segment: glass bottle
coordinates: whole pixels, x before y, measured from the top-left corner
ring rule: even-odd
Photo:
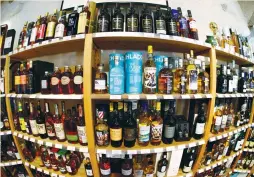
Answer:
[[[119,121],[118,102],[114,102],[113,105],[112,119],[111,120],[110,133],[111,145],[114,147],[120,147],[122,143],[122,128]]]
[[[73,108],[72,109],[72,114],[71,116],[71,111],[69,108],[67,111],[67,115],[64,120],[64,128],[68,142],[74,144],[78,142],[78,135],[76,122],[75,117],[76,119],[76,111],[75,107]],[[68,169],[67,170],[68,172]]]
[[[78,171],[78,164],[76,163],[76,159],[72,158],[71,155],[72,154],[67,154],[66,157],[66,168],[67,172],[71,175],[76,175],[76,174]]]
[[[224,27],[222,30],[221,46],[223,48],[228,51],[229,51],[230,46],[229,48],[229,42],[226,35],[225,36],[226,30]]]
[[[126,32],[138,32],[139,26],[139,17],[137,13],[135,13],[135,10],[133,6],[133,3],[130,2],[130,9],[129,7],[128,12],[126,16]]]
[[[188,58],[189,62],[189,63],[186,69],[187,71],[187,92],[190,94],[196,94],[197,92],[198,85],[197,80],[198,75],[196,65],[194,63],[194,53],[192,49],[190,52],[190,57]]]
[[[85,166],[86,175],[89,177],[93,177],[94,176],[93,173],[92,166],[90,160],[90,159],[88,156],[86,159],[86,162],[84,166]]]
[[[26,128],[24,116],[24,112],[23,111],[21,102],[19,100],[18,105],[18,112],[19,122],[21,130],[21,131],[25,133],[26,132]]]
[[[132,169],[133,169],[132,159],[130,159],[128,154],[126,154],[124,159],[121,165],[121,175],[125,177],[131,177],[133,173]]]
[[[216,99],[216,105],[215,110],[216,110],[214,114],[212,129],[212,133],[217,134],[219,131],[221,126],[222,120],[222,115],[223,113],[220,106],[219,105],[220,103],[218,99]]]
[[[228,87],[227,92],[229,93],[233,93],[234,85],[233,77],[231,73],[231,70],[229,65],[227,65],[227,89]]]
[[[244,71],[241,72],[241,77],[238,82],[238,92],[241,93],[246,93],[246,85],[247,81],[246,80]]]
[[[229,130],[231,125],[232,125],[232,122],[235,118],[234,110],[234,106],[232,100],[230,102],[228,99],[228,105],[230,105],[228,108],[228,115],[226,125],[225,130]]]
[[[48,137],[46,132],[45,119],[44,115],[41,110],[40,103],[40,101],[38,101],[37,106],[37,114],[36,119],[37,127],[39,134],[42,140],[43,139],[44,139]]]
[[[111,172],[111,168],[109,159],[107,158],[105,154],[102,154],[101,160],[99,164],[100,169],[101,177],[110,177]]]
[[[21,92],[22,94],[26,94],[27,86],[27,72],[25,67],[23,63],[20,65],[20,80]]]
[[[73,89],[73,75],[70,68],[68,67],[70,66],[65,66],[64,68],[64,72],[62,74],[61,79],[61,83],[62,93],[65,94],[72,94],[74,90]]]
[[[140,146],[147,146],[149,144],[150,138],[150,129],[151,125],[150,127],[151,122],[148,115],[148,103],[146,102],[147,103],[143,103],[142,108],[142,113],[140,114],[138,126],[138,142]]]
[[[59,170],[58,165],[59,167],[59,163],[54,154],[50,154],[50,159],[52,168],[54,171],[58,171]]]
[[[188,21],[189,34],[189,38],[191,38],[196,40],[200,39],[198,37],[198,32],[197,28],[196,21],[197,20],[193,19],[192,14],[190,10],[187,10],[188,15],[188,19],[187,23]]]
[[[104,64],[98,64],[97,67],[96,74],[95,72],[94,87],[94,92],[97,93],[107,93],[107,76],[105,72],[104,71]]]
[[[173,88],[174,87],[173,84],[173,73],[171,67],[169,67],[168,60],[168,58],[164,58],[163,61],[164,59],[164,67],[159,71],[158,88],[158,93],[163,94],[172,94]]]
[[[195,153],[194,155],[195,150],[193,148],[185,159],[183,159],[183,172],[185,173],[189,173],[191,171],[193,163],[194,163],[194,159]]]
[[[32,94],[34,93],[35,79],[33,68],[33,62],[31,59],[28,63],[27,61],[27,88],[26,93],[28,94]]]
[[[134,172],[134,177],[142,177],[143,175],[143,169],[142,162],[142,158],[141,154],[137,154],[136,159],[134,162],[133,168]]]
[[[167,153],[168,152],[163,152],[162,159],[159,160],[157,167],[157,173],[156,171],[157,177],[164,177],[166,174],[166,170],[168,166]]]
[[[168,111],[164,117],[163,134],[163,143],[166,144],[171,144],[173,141],[174,136],[175,132],[175,127],[176,125],[174,116],[175,114],[175,103],[174,101],[170,101],[169,103],[169,107]]]
[[[198,78],[198,93],[201,93],[205,94],[209,93],[210,86],[209,84],[210,78],[209,74],[205,71],[205,62],[201,62],[201,70],[199,71]]]
[[[153,48],[150,44],[148,47],[148,59],[145,63],[144,68],[144,79],[143,84],[144,82],[143,91],[146,94],[155,94],[156,92],[156,67],[155,63],[153,59]]]
[[[56,104],[54,104],[55,112],[54,116],[53,114],[54,124],[54,128],[56,133],[56,137],[59,142],[64,142],[66,139],[64,130],[64,126],[63,125],[64,119],[61,119],[60,115],[59,117],[58,105]],[[64,103],[62,101],[62,115],[65,115]]]
[[[22,93],[21,90],[21,82],[20,84],[21,80],[20,75],[21,71],[20,73],[20,68],[18,67],[16,72],[14,74],[14,79],[15,81],[14,82],[15,86],[15,90],[16,94],[21,94]]]
[[[62,93],[61,86],[61,81],[60,83],[61,79],[61,72],[59,68],[57,67],[55,67],[54,72],[51,77],[50,87],[51,89],[51,93],[54,94],[60,94]]]
[[[233,84],[233,93],[237,93],[238,89],[238,72],[236,68],[235,67],[235,60],[233,60],[232,63],[232,70]]]
[[[140,22],[140,31],[142,32],[153,33],[153,18],[151,14],[148,9],[146,4],[143,4],[143,9],[141,13]]]
[[[195,124],[195,131],[193,135],[193,138],[197,139],[201,139],[203,137],[205,129],[206,118],[205,115],[205,107],[204,102],[199,109],[199,112],[197,117],[195,121],[196,121]]]
[[[48,72],[49,71],[45,71],[45,74],[41,80],[41,93],[44,94],[50,94],[51,93],[50,86],[50,76]]]
[[[87,3],[83,8],[81,12],[79,13],[78,28],[77,33],[79,34],[83,34],[83,33],[87,34],[89,30],[89,25],[91,13],[89,10],[89,1],[87,1]]]
[[[120,7],[118,3],[116,3],[116,7],[115,7],[113,16],[112,17],[112,31],[123,31],[124,27],[123,29],[124,20],[124,16],[121,12],[121,11]]]
[[[58,166],[59,170],[62,174],[66,174],[67,172],[65,162],[61,154],[60,156],[59,154],[58,159]]]
[[[183,59],[180,58],[178,61],[178,67],[175,72],[174,75],[174,93],[186,94],[184,93],[186,93],[186,89],[187,83],[186,84],[187,79],[187,75],[185,70],[183,66]]]
[[[229,30],[231,35],[231,40],[232,38],[234,49],[236,50],[233,50],[237,53],[239,53],[239,41],[238,41],[236,33],[230,28]]]
[[[69,36],[78,34],[77,33],[78,24],[79,18],[79,13],[77,11],[77,7],[75,7],[73,12],[70,14],[69,14],[67,22],[67,31],[66,35]]]
[[[160,9],[160,8],[157,4],[156,8],[155,17],[155,30],[156,34],[166,34],[166,27],[165,18],[161,10]]]
[[[217,88],[216,86],[217,90],[217,93],[226,93],[228,89],[227,90],[228,86],[227,83],[226,70],[226,66],[222,65],[221,64],[220,73],[217,77]]]
[[[74,82],[74,93],[77,94],[83,94],[83,69],[81,65],[77,65],[76,68],[74,75],[74,80],[73,78]]]
[[[95,132],[96,136],[96,144],[99,146],[108,146],[109,142],[109,129],[107,124],[105,120],[104,122],[105,111],[103,110],[96,109],[96,113],[97,123],[95,128],[96,134]]]
[[[46,168],[51,169],[52,168],[51,163],[51,161],[49,153],[47,148],[43,145],[41,147],[41,159],[43,163]]]
[[[25,102],[24,107],[24,117],[26,129],[26,133],[28,134],[32,134],[31,128],[29,120],[30,109],[29,111],[30,106],[29,106],[28,102]]]
[[[39,137],[39,133],[37,128],[36,117],[34,112],[34,108],[33,103],[30,103],[30,112],[29,121],[31,129],[33,136],[37,137],[38,135]]]
[[[182,15],[182,11],[180,7],[177,7],[178,12],[179,14],[179,18],[180,32],[180,36],[185,37],[187,38],[189,34],[188,27],[187,19]]]
[[[96,31],[101,32],[109,32],[110,30],[110,16],[106,7],[106,4],[104,3],[103,2],[103,6],[98,17],[98,22],[97,26],[98,30]]]
[[[54,38],[54,35],[57,22],[57,9],[55,9],[54,14],[50,16],[47,26],[45,37],[46,41],[47,40]]]
[[[154,145],[160,145],[162,137],[162,130],[163,124],[163,120],[160,113],[161,111],[161,102],[158,101],[156,104],[156,114],[154,118],[151,123],[151,144]]]
[[[147,177],[152,177],[154,172],[154,165],[152,159],[150,159],[147,164],[147,166],[145,166],[144,171],[144,175]]]
[[[14,99],[12,103],[13,108],[15,115],[14,113],[13,120],[14,126],[16,131],[21,131],[21,129],[19,121],[19,117],[18,104],[17,105],[15,100]]]
[[[49,109],[49,105],[46,101],[45,104],[45,115],[46,129],[48,136],[50,140],[54,140],[56,139],[56,135],[54,127],[54,122],[52,114],[51,114]]]
[[[55,36],[53,37],[57,38],[61,38],[65,36],[66,34],[67,29],[66,28],[66,13],[65,11],[61,11],[61,14],[62,12],[60,19],[59,17],[58,24],[56,26],[55,32]]]
[[[34,23],[34,25],[32,29],[32,31],[30,39],[30,44],[32,45],[36,42],[37,38],[37,34],[40,26],[41,16],[38,16],[36,23]]]
[[[124,103],[128,105],[128,108],[125,119],[126,120],[124,126],[123,130],[124,142],[124,146],[127,147],[133,147],[135,145],[137,132],[137,123],[135,119],[134,118],[132,111],[132,102],[127,102],[129,103]]]
[[[227,102],[228,101],[225,101],[224,106],[222,108],[222,112],[223,112],[221,125],[220,130],[220,132],[223,132],[225,129],[228,116],[228,112],[229,114],[228,110],[228,106],[229,106]]]
[[[39,42],[40,42],[44,41],[47,27],[47,23],[48,11],[47,14],[43,17],[41,19],[39,29],[37,33],[37,36],[36,43]]]
[[[170,35],[176,36],[178,35],[177,28],[176,20],[173,18],[173,16],[172,12],[171,7],[167,7],[167,13],[166,20],[167,34]]]
[[[86,129],[85,120],[83,114],[83,110],[82,105],[78,105],[78,113],[77,128],[78,132],[79,142],[81,145],[86,146],[87,144],[87,140]]]
[[[21,32],[20,33],[18,43],[18,47],[19,49],[23,47],[24,47],[24,43],[26,36],[27,30],[27,26],[28,22],[25,22],[25,23]]]

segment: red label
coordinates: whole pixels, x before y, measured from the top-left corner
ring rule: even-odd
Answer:
[[[46,30],[46,24],[42,24],[42,26],[41,24],[37,34],[37,39],[44,39],[45,34]]]

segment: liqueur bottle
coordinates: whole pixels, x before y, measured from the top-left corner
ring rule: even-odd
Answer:
[[[30,103],[30,112],[29,121],[31,129],[33,136],[35,136],[35,137],[39,136],[39,133],[37,128],[36,117],[35,115],[33,103]]]
[[[24,43],[26,36],[27,30],[27,26],[28,22],[25,22],[25,23],[21,32],[20,33],[18,43],[18,47],[19,49],[23,47],[24,47]]]
[[[232,100],[230,102],[229,99],[227,104],[231,106],[228,107],[228,113],[226,125],[225,130],[229,130],[231,125],[232,125],[232,121],[235,119],[234,106]]]
[[[184,37],[188,37],[189,32],[188,30],[188,26],[187,19],[182,15],[182,11],[180,7],[177,8],[179,14],[179,18],[180,32],[180,36]]]
[[[50,86],[50,76],[48,72],[49,71],[45,71],[45,74],[41,80],[41,93],[44,94],[50,94],[51,93]]]
[[[229,93],[233,93],[234,86],[234,82],[233,77],[231,73],[231,70],[229,65],[227,65],[227,89],[228,87],[227,92]]]
[[[54,72],[51,77],[51,81],[50,83],[51,93],[54,94],[60,94],[62,93],[61,84],[61,72],[59,68],[57,67],[55,67]]]
[[[122,31],[124,30],[123,26],[124,24],[124,16],[121,12],[121,11],[120,7],[118,3],[116,3],[116,5],[113,16],[112,17],[112,31]]]
[[[139,17],[137,13],[136,13],[132,3],[130,1],[130,9],[129,7],[128,12],[126,16],[126,32],[138,32],[139,28]]]
[[[65,165],[65,161],[62,156],[63,155],[59,155],[58,158],[58,166],[59,170],[62,174],[66,174],[67,172],[66,166]]]
[[[122,143],[122,128],[119,121],[118,102],[114,102],[113,105],[112,119],[111,120],[110,133],[111,145],[114,147],[120,147]]]
[[[53,114],[54,122],[54,127],[56,135],[57,140],[60,142],[64,142],[66,139],[64,129],[63,123],[64,121],[65,115],[64,102],[62,102],[62,115],[60,118],[58,110],[58,105],[56,104],[54,104],[55,112],[54,116]]]
[[[81,145],[85,146],[87,145],[87,141],[86,128],[85,122],[83,114],[83,110],[82,105],[78,105],[78,112],[77,127],[78,132],[79,142]]]
[[[238,92],[241,93],[246,93],[246,83],[245,74],[242,70],[241,75],[241,77],[238,82]]]
[[[178,67],[175,72],[174,75],[174,93],[176,93],[185,94],[187,89],[186,87],[187,85],[186,80],[187,82],[187,74],[184,68],[183,67],[183,59],[180,58],[178,61]]]
[[[66,168],[69,174],[72,175],[76,175],[76,174],[78,170],[78,165],[75,158],[72,157],[71,154],[67,154],[66,157]]]
[[[57,9],[55,9],[54,14],[50,16],[47,26],[45,37],[46,41],[47,40],[54,38],[54,35],[57,22]]]
[[[26,133],[28,134],[32,134],[31,128],[29,120],[29,114],[30,112],[29,107],[30,109],[28,102],[25,102],[24,107],[24,116],[26,129]]]
[[[203,137],[204,133],[206,120],[205,115],[205,108],[203,103],[199,109],[199,112],[197,118],[196,117],[195,127],[195,131],[193,135],[193,138],[197,139],[201,139]]]
[[[163,61],[164,59],[164,65],[163,70],[162,68],[159,72],[158,85],[158,93],[163,94],[172,94],[173,88],[174,87],[173,84],[173,73],[171,67],[169,69],[168,58],[164,58]]]
[[[98,30],[96,31],[101,32],[109,32],[110,30],[110,16],[106,7],[106,4],[104,3],[103,2],[103,6],[98,17],[98,22],[97,26]]]
[[[125,158],[122,163],[121,166],[121,172],[122,176],[127,177],[131,177],[133,172],[132,170],[133,168],[132,159],[130,159],[128,153],[127,155],[126,153]]]
[[[41,147],[41,160],[46,168],[51,169],[52,168],[51,164],[50,157],[48,150],[43,144]]]
[[[33,62],[31,59],[27,64],[27,88],[26,93],[29,94],[33,94],[34,92],[35,82],[35,78],[33,68]]]
[[[43,139],[44,139],[48,137],[46,132],[45,119],[44,115],[41,110],[40,103],[40,101],[38,101],[37,106],[37,114],[36,119],[37,127],[39,134],[42,140]]]
[[[30,46],[30,40],[32,31],[34,24],[34,22],[31,22],[28,24],[26,36],[24,41],[24,45],[22,46],[27,47],[29,44]]]
[[[26,67],[25,69],[23,62],[20,66],[20,80],[21,92],[22,94],[26,94],[27,86],[27,76]]]
[[[167,153],[168,152],[163,152],[162,159],[159,160],[157,167],[157,177],[164,177],[166,174],[166,170],[168,166]]]
[[[104,118],[105,114],[104,110],[100,110],[96,109],[96,111],[97,123],[95,128],[96,132],[95,135],[96,133],[96,144],[99,146],[108,146],[109,144],[109,129],[107,124],[105,120],[104,122]]]
[[[71,111],[69,108],[67,111],[67,115],[64,120],[64,128],[68,142],[74,144],[78,142],[78,135],[76,122],[75,118],[76,112],[75,108],[76,107],[72,108],[72,114],[71,116]],[[67,170],[68,172],[68,169]]]
[[[76,68],[74,75],[74,80],[73,78],[74,84],[74,93],[77,94],[83,94],[83,69],[81,65],[77,65]]]
[[[79,18],[79,13],[77,11],[77,7],[75,7],[73,12],[70,15],[69,13],[67,24],[67,30],[66,34],[67,36],[76,35],[77,33],[78,24]]]
[[[194,157],[195,153],[194,155],[195,150],[193,149],[192,148],[188,154],[187,152],[188,156],[187,154],[186,158],[182,159],[184,160],[183,163],[183,172],[185,173],[189,173],[191,171],[193,163],[194,163]]]
[[[150,159],[147,164],[148,165],[143,167],[145,167],[144,170],[144,175],[147,177],[152,177],[154,172],[154,165],[152,159]]]
[[[136,159],[134,162],[133,171],[134,169],[134,177],[142,177],[143,175],[143,169],[142,162],[142,158],[141,154],[137,154]]]
[[[21,83],[20,73],[20,69],[18,66],[17,70],[14,75],[14,78],[15,82],[14,80],[15,86],[15,90],[16,94],[21,94],[22,93],[21,90],[21,85],[20,81]]]
[[[188,15],[188,19],[187,23],[188,21],[189,34],[189,38],[191,38],[196,40],[200,39],[198,37],[198,32],[197,28],[196,21],[197,20],[193,19],[192,14],[190,10],[187,10]]]
[[[216,106],[215,110],[216,110],[214,114],[213,122],[212,127],[212,133],[217,134],[219,131],[221,126],[222,120],[222,115],[223,113],[219,105],[220,104],[218,99],[216,99],[215,108]]]
[[[198,78],[198,93],[202,93],[205,94],[209,93],[210,86],[209,83],[210,78],[209,74],[205,71],[205,62],[202,62],[201,65],[201,70],[199,71]]]
[[[107,158],[105,154],[102,154],[101,160],[99,165],[100,169],[101,177],[110,177],[111,172],[111,168],[109,159]]]
[[[217,93],[226,93],[228,89],[226,88],[228,88],[227,83],[226,71],[226,67],[223,65],[221,65],[220,72],[220,73],[217,78],[217,88],[216,86],[217,90]]]
[[[126,114],[125,119],[126,120],[124,126],[123,130],[124,146],[127,147],[133,147],[135,145],[137,132],[137,124],[135,119],[134,118],[132,111],[132,102],[127,102],[129,103],[124,103],[128,105],[128,109]]]
[[[52,114],[51,114],[49,109],[49,105],[46,101],[45,104],[45,113],[46,129],[48,136],[50,140],[54,140],[56,139],[56,135],[54,127],[54,122]]]
[[[163,124],[163,120],[160,113],[161,111],[161,102],[157,102],[156,105],[156,114],[154,119],[152,120],[151,125],[151,144],[154,145],[160,145],[162,137],[162,130]]]
[[[228,107],[229,106],[226,100],[225,103],[223,107],[222,108],[223,116],[222,114],[222,119],[221,123],[220,132],[223,132],[225,129],[228,117],[228,112],[229,114],[228,110],[229,112]]]
[[[144,68],[144,79],[143,84],[144,82],[143,91],[146,94],[152,94],[156,93],[156,66],[153,59],[153,48],[150,44],[148,47],[148,59],[145,63]]]
[[[21,131],[20,122],[19,121],[19,117],[18,104],[16,104],[15,100],[13,100],[13,104],[12,104],[14,108],[15,115],[13,117],[13,121],[15,129],[15,130],[20,131]]]
[[[156,8],[155,17],[155,30],[156,34],[166,34],[166,25],[165,18],[161,10],[160,9],[160,8],[157,4]]]
[[[86,6],[84,6],[82,10],[79,14],[78,27],[77,33],[80,34],[84,33],[87,34],[89,29],[89,25],[91,13],[89,10],[89,2],[88,0]]]
[[[65,36],[66,34],[67,29],[66,28],[66,13],[65,11],[61,11],[62,13],[61,17],[59,18],[58,23],[56,26],[55,32],[55,36],[53,37],[57,38],[61,38]]]
[[[194,54],[192,49],[190,52],[190,58],[188,58],[189,62],[189,63],[186,69],[187,71],[187,92],[190,94],[196,94],[197,92],[198,85],[197,80],[198,74],[197,76],[198,72],[197,74],[197,69],[194,63]]]
[[[41,16],[38,16],[36,23],[34,23],[34,25],[32,29],[30,40],[30,44],[32,45],[36,42],[37,38],[37,34],[40,26]]]
[[[21,130],[21,131],[25,133],[26,132],[26,128],[24,116],[24,112],[23,111],[21,102],[19,100],[18,105],[18,112],[19,122]]]
[[[149,11],[146,4],[143,4],[143,8],[140,19],[140,31],[143,32],[152,33],[153,31],[153,19],[150,12]]]
[[[97,67],[96,74],[95,72],[94,87],[94,92],[97,93],[107,93],[107,76],[105,72],[104,71],[104,64],[98,64]]]
[[[138,126],[138,142],[140,146],[147,146],[149,144],[150,138],[150,129],[151,125],[150,127],[151,122],[148,116],[148,103],[146,102],[147,103],[143,103],[142,108],[142,113],[140,114]]]
[[[37,38],[36,42],[40,42],[44,41],[47,27],[47,21],[48,13],[43,17],[41,19],[40,26],[38,31],[37,34]]]
[[[54,154],[52,154],[54,153],[50,154],[50,159],[52,167],[52,168],[54,171],[58,171],[59,169],[58,170],[59,163]]]
[[[93,173],[92,166],[90,160],[90,159],[88,156],[86,159],[86,162],[84,166],[85,166],[86,175],[89,177],[93,177],[94,176]]]
[[[64,69],[64,71],[61,76],[61,83],[62,93],[65,94],[72,94],[74,90],[73,89],[73,75],[70,68],[68,67],[70,66],[65,66]]]
[[[176,36],[178,35],[177,28],[176,20],[173,18],[171,7],[167,7],[167,11],[166,22],[167,34],[170,35]]]

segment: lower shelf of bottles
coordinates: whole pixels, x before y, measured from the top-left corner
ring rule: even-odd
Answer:
[[[144,147],[137,144],[133,147],[129,148],[123,146],[123,145],[120,147],[113,147],[110,145],[106,147],[98,147],[97,145],[96,151],[97,153],[102,154],[113,154],[111,155],[119,154],[143,154],[156,153],[172,151],[177,150],[181,150],[187,148],[198,146],[203,144],[206,142],[202,139],[198,140],[196,140],[193,138],[189,141],[177,142],[175,141],[174,140],[172,144],[166,144],[162,143],[158,146],[154,146],[150,144]]]
[[[8,135],[12,134],[11,130],[4,130],[6,131],[1,131],[0,134],[0,136],[4,135]]]
[[[251,171],[250,170],[240,169],[234,169],[233,172],[246,173],[251,173]]]
[[[43,94],[39,93],[33,94],[21,94],[9,93],[11,94],[7,94],[7,97],[18,98],[22,99],[21,98],[38,99],[81,99],[83,98],[83,94],[68,94],[70,95],[66,94],[67,95],[63,94]]]
[[[87,152],[88,152],[88,147],[86,146],[81,146],[81,145],[77,143],[78,144],[71,144],[66,141],[64,142],[60,142],[56,140],[50,140],[49,138],[43,139],[39,138],[41,137],[36,137],[32,135],[30,135],[26,133],[15,131],[14,131],[13,135],[26,140],[29,141],[42,145],[48,146],[49,147],[53,147],[61,149],[64,149],[72,151]]]
[[[10,166],[15,165],[22,164],[22,161],[20,160],[15,160],[13,161],[4,162],[2,163],[1,161],[0,166]]]

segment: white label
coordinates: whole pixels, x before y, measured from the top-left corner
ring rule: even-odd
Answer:
[[[104,175],[109,175],[111,172],[110,168],[106,170],[102,169],[100,169],[101,174]]]
[[[89,176],[93,176],[93,173],[91,169],[86,169],[86,174]]]
[[[62,76],[61,79],[61,83],[62,85],[66,85],[69,84],[70,80],[70,78],[66,76]]]
[[[216,126],[221,125],[222,119],[222,117],[218,116],[216,116],[215,120],[216,118],[215,123],[215,125],[218,125]]]
[[[190,29],[197,29],[196,21],[190,21],[189,24]]]
[[[192,167],[190,167],[184,166],[183,171],[183,172],[187,173],[190,172]]]
[[[171,127],[167,125],[164,125],[164,136],[167,138],[173,138],[174,136],[175,131],[175,127]]]
[[[30,42],[35,42],[37,33],[37,28],[36,27],[32,29],[31,37],[30,38]]]
[[[150,126],[139,126],[139,140],[140,142],[144,142],[149,141],[150,131]]]
[[[74,84],[79,84],[83,83],[83,77],[81,76],[75,76],[74,79]]]
[[[37,126],[39,134],[45,134],[46,132],[45,124],[37,124]]]
[[[64,31],[65,27],[64,24],[60,24],[60,23],[56,26],[55,37],[64,37]]]
[[[63,140],[61,139],[65,139],[65,133],[63,128],[63,124],[61,123],[55,123],[54,126],[56,134],[56,136],[59,138],[57,139]]]
[[[121,169],[121,171],[122,175],[123,175],[127,176],[132,174],[132,169],[127,170]]]
[[[43,89],[47,89],[47,80],[41,80],[41,88]]]
[[[15,153],[16,158],[19,159],[20,159],[20,157],[19,153]]]
[[[87,143],[86,128],[85,126],[77,126],[78,134],[80,142],[85,143]]]
[[[52,85],[56,85],[59,84],[59,79],[56,77],[52,77],[51,79],[51,83]]]
[[[70,166],[66,166],[67,171],[70,173],[72,173],[72,170]]]
[[[153,174],[146,174],[146,177],[153,177]]]
[[[157,172],[157,177],[164,177],[166,175],[166,171],[164,170],[166,170],[166,166],[163,166],[161,169],[162,172],[158,171]]]
[[[134,170],[134,177],[142,177],[143,175],[143,170]]]
[[[196,127],[195,134],[199,134],[199,135],[204,133],[205,123],[197,123]]]
[[[234,81],[233,80],[229,80],[228,91],[229,92],[233,92],[234,85]]]
[[[106,81],[105,80],[101,80],[95,79],[94,84],[95,82],[95,90],[105,90],[106,88]]]
[[[151,88],[156,89],[156,67],[145,67],[144,70],[144,88]]]
[[[12,37],[10,36],[11,37],[7,37],[5,38],[4,49],[8,49],[11,48]]]
[[[33,135],[38,135],[39,133],[37,127],[37,125],[36,120],[29,120],[31,129]]]
[[[225,128],[227,120],[228,115],[227,117],[227,115],[223,115],[222,118],[221,126],[222,124],[222,126],[220,127]]]

